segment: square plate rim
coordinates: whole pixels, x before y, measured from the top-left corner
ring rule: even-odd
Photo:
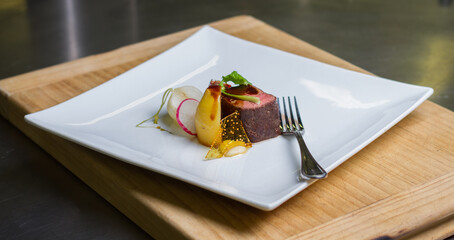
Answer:
[[[263,210],[269,211],[274,209],[314,182],[314,180],[304,183],[276,201],[270,202],[264,202],[258,201],[252,202],[248,199],[231,195],[213,188],[205,186],[199,182],[195,182],[189,179],[185,179],[181,177],[173,175],[159,169],[153,169],[142,166],[129,161],[126,161],[131,164],[157,172],[203,188],[208,190],[244,203]],[[326,170],[330,171],[334,169],[349,158],[369,144],[401,120],[411,112],[430,96],[433,92],[433,89],[431,88],[399,82],[397,83],[401,84],[420,87],[426,90],[425,94],[421,97],[410,107],[396,118],[379,131],[377,132],[366,141],[356,147],[346,155],[339,159]],[[37,114],[44,111],[65,103],[66,101],[46,109],[25,115],[25,120],[36,127],[41,128],[58,136],[107,155],[120,160],[125,161],[125,160],[109,153],[101,149],[96,148],[84,142],[65,135],[47,126],[43,126],[36,117]],[[279,51],[286,54],[304,58],[341,69],[346,70],[346,69],[307,58],[302,56],[287,52],[267,46],[262,45],[230,35],[221,31],[208,26],[204,26],[193,34],[186,38],[181,42],[164,51],[153,58],[157,57],[176,47],[185,43],[189,39],[202,31],[206,31],[207,29],[218,32],[230,37],[256,45],[263,46],[267,48]],[[88,92],[103,86],[104,83],[87,91],[81,94]],[[75,96],[69,100],[75,99],[79,96]],[[127,74],[130,70],[129,70],[122,74]],[[142,63],[137,66],[143,65]]]

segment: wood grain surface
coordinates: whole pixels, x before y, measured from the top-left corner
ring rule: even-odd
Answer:
[[[274,211],[264,212],[180,181],[121,162],[33,127],[24,122],[24,115],[47,108],[76,96],[122,73],[177,44],[200,28],[198,27],[128,46],[109,52],[88,57],[10,78],[0,81],[0,113],[20,129],[62,164],[152,236],[159,239],[243,239],[247,238],[262,239],[372,239],[386,236],[396,238],[426,239],[446,237],[454,233],[454,223],[452,219],[454,208],[454,113],[428,100],[391,129],[330,173],[329,178],[317,182],[285,203]],[[360,72],[368,72],[249,16],[239,16],[209,24],[214,28],[241,38],[334,65]]]

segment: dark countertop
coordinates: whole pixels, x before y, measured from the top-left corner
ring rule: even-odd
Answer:
[[[0,2],[0,79],[83,57],[112,50],[119,47],[236,15],[251,15],[373,73],[383,77],[409,83],[432,87],[435,91],[430,100],[454,111],[454,4],[449,0],[432,1],[422,0],[406,1],[402,0],[392,1],[323,0],[251,1],[236,0],[232,1],[147,1],[131,0],[99,1],[77,0],[45,0],[41,1],[8,0]],[[0,238],[8,239],[150,239],[148,235],[72,174],[2,117],[0,117]]]

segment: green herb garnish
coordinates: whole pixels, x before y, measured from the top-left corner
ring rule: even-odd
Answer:
[[[173,90],[171,87],[164,92],[162,99],[162,102],[160,107],[155,115],[152,116],[152,117],[145,120],[136,125],[136,127],[143,127],[142,124],[152,119],[154,124],[158,124],[159,114],[162,109],[162,108],[173,91]]]
[[[220,83],[221,88],[221,92],[226,95],[229,96],[242,100],[248,101],[256,103],[260,103],[260,99],[257,97],[241,95],[231,94],[226,92],[225,89],[225,84],[228,82],[233,82],[234,84],[247,86],[248,85],[252,85],[249,81],[235,71],[234,70],[231,74],[222,77],[222,81]]]

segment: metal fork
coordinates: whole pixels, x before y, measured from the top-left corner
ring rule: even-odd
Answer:
[[[287,112],[287,105],[284,97],[282,97],[282,103],[283,107],[281,109],[281,105],[278,98],[277,100],[279,107],[280,120],[281,120],[280,128],[283,135],[295,135],[299,144],[301,153],[301,167],[299,179],[301,180],[318,179],[325,178],[327,175],[326,171],[319,165],[313,157],[304,141],[303,136],[305,130],[302,123],[297,103],[296,97],[294,97],[294,103],[296,116],[297,118],[295,120],[293,112],[292,104],[289,97],[287,97],[289,108]],[[282,109],[283,111],[283,117],[282,114]],[[288,117],[290,114],[290,118]]]

